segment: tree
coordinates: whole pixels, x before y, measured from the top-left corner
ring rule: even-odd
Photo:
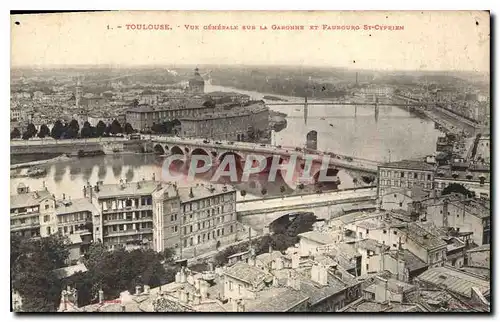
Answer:
[[[97,137],[101,137],[103,136],[105,132],[107,127],[105,123],[101,120],[100,120],[96,126],[96,133],[95,133]]]
[[[30,137],[34,137],[37,133],[37,131],[35,125],[31,123],[29,123],[27,127],[27,131],[30,136]]]
[[[11,133],[11,139],[13,139],[21,137],[21,134],[18,128],[14,128]]]
[[[88,138],[92,137],[93,132],[93,128],[92,127],[88,121],[84,122],[84,123],[80,133],[80,137],[84,138]]]
[[[50,130],[46,124],[42,124],[44,125],[41,125],[38,135],[39,138],[45,138],[45,137],[50,135]]]
[[[214,100],[210,99],[206,101],[203,104],[204,107],[211,108],[215,108],[215,104],[216,105]]]
[[[151,130],[155,133],[165,133],[165,130],[162,124],[158,123],[155,123],[151,128]]]
[[[104,132],[104,136],[109,136],[111,132],[111,124],[108,124],[105,129]]]
[[[27,140],[31,138],[33,136],[27,131],[23,133],[22,138],[23,140]]]
[[[134,130],[131,124],[127,122],[124,127],[124,131],[126,134],[130,134],[134,133]]]
[[[73,139],[78,137],[78,131],[75,127],[69,126],[68,126],[63,134],[64,135],[60,138],[69,139]]]
[[[448,195],[454,193],[458,193],[464,195],[469,198],[473,198],[476,194],[474,192],[469,190],[463,185],[455,183],[451,183],[451,184],[444,188],[441,194],[444,195]]]
[[[114,135],[121,133],[123,133],[123,131],[122,127],[119,122],[115,119],[111,124],[111,126],[110,133]]]
[[[77,121],[74,119],[72,119],[69,124],[68,127],[72,129],[73,130],[72,133],[76,133],[78,134],[80,129],[79,126],[78,121]]]
[[[56,311],[58,305],[62,285],[60,280],[53,272],[53,270],[62,267],[69,254],[66,246],[67,240],[59,236],[55,235],[36,240],[15,238],[11,238],[11,273],[13,289],[19,293],[23,299],[22,306],[22,311],[35,312],[52,312]]]
[[[57,120],[52,128],[50,136],[55,139],[57,140],[60,139],[64,131],[63,125],[61,121],[59,120]]]

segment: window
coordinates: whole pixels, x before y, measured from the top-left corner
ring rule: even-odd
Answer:
[[[427,176],[427,180],[431,180],[431,176],[429,173]]]
[[[404,172],[401,172],[401,178],[404,178]]]
[[[233,285],[232,281],[229,281],[229,290],[232,290],[233,289]]]
[[[383,232],[383,234],[386,234],[387,232],[388,231],[384,229]]]
[[[368,235],[369,234],[369,230],[367,228],[366,230],[366,234]]]
[[[45,207],[46,210],[50,208],[50,205],[48,204],[46,204]]]
[[[397,235],[397,231],[395,229],[393,233],[395,234],[393,235]]]
[[[366,267],[367,272],[369,269],[369,264],[367,262]]]
[[[217,237],[221,236],[220,235],[220,229],[217,229]]]
[[[186,246],[187,248],[187,239],[184,239],[183,243],[185,248]]]
[[[44,222],[48,222],[50,219],[51,218],[47,215],[45,215],[44,218]]]
[[[414,173],[414,179],[418,179],[418,173]]]

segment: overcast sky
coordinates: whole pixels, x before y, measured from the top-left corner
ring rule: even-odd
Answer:
[[[120,65],[225,64],[274,65],[299,65],[358,68],[362,69],[489,71],[489,14],[482,12],[313,12],[137,12],[73,13],[11,16],[11,63],[13,67],[24,66],[77,65],[109,64]],[[203,25],[244,25],[267,25],[268,31],[217,31],[203,30]],[[141,31],[127,30],[125,24],[169,24],[174,30]],[[404,26],[404,31],[391,31],[363,30],[363,25],[378,25]],[[360,25],[360,31],[321,30],[323,25]],[[283,31],[270,29],[274,25],[304,25],[307,29],[303,31]],[[201,30],[186,31],[184,24],[199,25]],[[308,25],[319,25],[318,31],[308,30]]]

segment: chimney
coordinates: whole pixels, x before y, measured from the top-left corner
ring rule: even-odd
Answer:
[[[67,309],[68,298],[67,295],[66,290],[62,290],[61,295],[61,299],[60,310],[62,311],[66,311]]]
[[[269,254],[271,254],[273,250],[271,241],[269,244],[268,250]]]
[[[298,253],[293,253],[291,257],[292,261],[292,267],[290,268],[295,269],[299,268],[300,262],[300,257]]]
[[[135,288],[135,295],[140,295],[141,291],[141,288],[138,284]]]
[[[200,280],[199,278],[195,278],[194,282],[194,286],[197,291],[201,290],[200,289]]]
[[[99,304],[103,304],[104,300],[104,293],[102,289],[101,290],[100,289],[98,293],[99,295],[98,294],[99,299]]]
[[[209,262],[208,265],[208,270],[211,272],[215,271],[214,270],[214,266],[213,262]]]
[[[152,180],[153,181],[155,181],[155,174],[153,171]]]
[[[149,294],[150,290],[150,286],[148,285],[144,285],[143,288],[143,294]]]
[[[184,267],[182,267],[180,271],[180,283],[186,283],[187,279],[186,272]]]
[[[206,299],[208,296],[208,292],[209,284],[205,281],[201,281],[200,284],[200,294],[202,299]]]
[[[181,273],[179,272],[177,272],[175,276],[175,281],[176,283],[180,283],[181,279]]]
[[[377,280],[375,288],[375,301],[379,303],[382,303],[387,301],[388,300],[387,291],[388,293],[387,284],[387,280],[377,276],[376,278]]]
[[[311,280],[325,287],[328,283],[328,273],[326,268],[322,265],[313,265],[311,269]]]
[[[191,186],[190,190],[189,197],[192,198],[194,197],[193,191]]]
[[[443,223],[443,227],[448,227],[448,200],[446,197],[443,201],[443,212],[442,216]]]
[[[273,276],[273,281],[272,283],[273,287],[279,287],[279,282],[277,277],[275,276]]]
[[[65,200],[65,193],[62,194],[62,199]]]
[[[199,305],[201,303],[201,299],[202,297],[199,291],[198,291],[194,294],[193,299],[193,305]]]
[[[179,300],[181,303],[186,304],[188,301],[187,293],[185,289],[181,289],[180,291],[179,289]]]

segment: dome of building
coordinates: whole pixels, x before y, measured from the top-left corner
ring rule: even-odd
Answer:
[[[205,82],[201,75],[200,76],[199,70],[197,67],[194,72],[194,77],[189,80],[189,84],[192,85],[204,85]]]

